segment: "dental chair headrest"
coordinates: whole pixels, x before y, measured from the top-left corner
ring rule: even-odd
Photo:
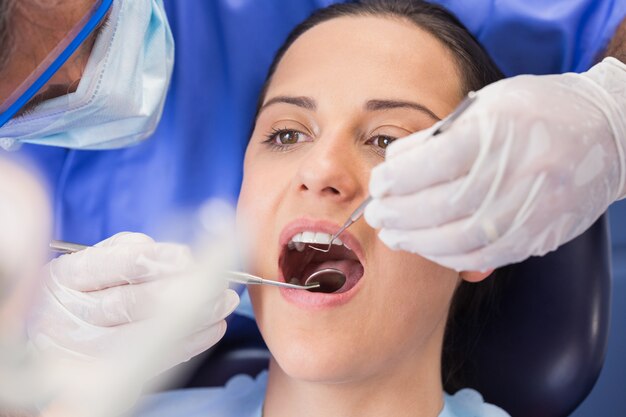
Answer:
[[[512,416],[559,417],[569,416],[591,391],[600,373],[607,350],[611,294],[610,245],[607,218],[605,214],[585,233],[557,250],[542,257],[533,257],[521,263],[507,267],[507,274],[498,277],[495,303],[486,303],[485,319],[479,335],[467,334],[473,349],[467,353],[471,359],[466,373],[469,377],[466,385],[478,390],[488,402],[499,405]],[[463,322],[454,331],[463,331]]]

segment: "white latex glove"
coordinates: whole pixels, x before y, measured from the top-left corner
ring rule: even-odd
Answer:
[[[50,239],[51,223],[50,205],[44,187],[37,177],[16,162],[5,159],[0,151],[0,327],[3,316],[3,307],[12,304],[17,300],[10,298],[14,291],[19,291],[23,287],[33,284],[40,268],[47,256],[47,245]],[[12,319],[21,314],[15,311],[7,312],[7,319]]]
[[[38,273],[48,254],[47,246],[50,239],[51,223],[51,215],[49,201],[42,182],[21,164],[5,159],[0,151],[0,410],[4,411],[29,406],[33,403],[32,398],[38,395],[39,374],[35,375],[36,365],[31,361],[26,353],[26,344],[23,327],[25,316],[36,288]]]
[[[125,349],[125,344],[137,337],[144,322],[156,313],[158,309],[180,282],[180,278],[193,264],[190,250],[185,246],[168,243],[156,243],[148,236],[136,233],[120,233],[92,247],[76,253],[59,257],[47,265],[42,298],[36,305],[28,329],[30,340],[39,352],[72,358],[95,359],[106,357],[109,352]],[[198,312],[198,321],[191,326],[191,330],[159,364],[154,373],[159,373],[204,351],[219,341],[227,328],[224,320],[235,308],[239,301],[237,293],[228,289],[225,281],[211,287],[213,294],[207,294],[208,300],[205,311]],[[145,340],[147,350],[151,349],[149,340]]]
[[[386,161],[372,170],[370,192],[374,199],[364,212],[367,223],[380,230],[379,238],[390,247],[413,252],[455,270],[486,270],[547,253],[581,234],[615,201],[626,196],[626,64],[609,57],[585,73],[541,76],[520,76],[499,81],[479,91],[476,102],[444,133],[429,139],[432,129],[416,133],[389,146]]]

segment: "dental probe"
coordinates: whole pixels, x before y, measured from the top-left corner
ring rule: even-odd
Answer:
[[[368,204],[372,201],[372,197],[368,196],[352,213],[349,218],[337,232],[331,236],[331,238],[326,249],[322,249],[309,244],[308,246],[312,249],[325,253],[329,252],[332,246],[333,241],[337,239],[339,235],[345,231],[349,227],[357,221],[363,214]]]
[[[266,285],[292,289],[311,290],[320,288],[320,283],[316,282],[305,285],[304,286],[300,285],[277,281],[268,280],[244,272],[232,271],[227,271],[226,274],[230,276],[228,276],[227,280],[234,283],[258,285]]]
[[[247,284],[266,285],[292,289],[309,290],[317,289],[320,287],[320,283],[316,282],[305,285],[300,285],[264,279],[247,273],[236,271],[226,271],[227,280],[234,283]],[[52,240],[49,246],[52,251],[65,254],[74,253],[88,248],[89,246],[56,240]]]
[[[349,227],[362,217],[367,206],[373,200],[373,196],[368,196],[352,213],[344,224],[336,233],[332,235],[327,248],[325,249],[318,248],[309,244],[308,246],[312,249],[326,253],[330,251],[332,244],[339,236],[342,233]],[[475,101],[477,96],[475,92],[471,90],[468,94],[452,113],[442,121],[438,128],[434,130],[430,137],[433,137],[443,132],[449,128],[454,120],[455,120]]]

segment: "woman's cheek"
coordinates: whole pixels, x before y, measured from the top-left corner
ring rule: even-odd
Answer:
[[[240,194],[237,211],[238,229],[239,234],[245,242],[247,255],[246,257],[247,263],[253,273],[262,274],[275,273],[269,270],[268,260],[273,258],[271,251],[275,249],[275,245],[267,245],[268,240],[273,242],[278,233],[273,229],[277,222],[277,207],[279,195],[272,185],[272,181],[264,175],[255,175],[251,172],[246,172]]]

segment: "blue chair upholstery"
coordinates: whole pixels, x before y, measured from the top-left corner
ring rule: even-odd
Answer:
[[[552,253],[506,267],[506,275],[497,277],[495,303],[484,303],[479,315],[483,317],[479,336],[473,323],[456,322],[455,341],[472,348],[465,353],[469,360],[464,363],[465,386],[473,387],[483,394],[486,401],[499,405],[513,416],[562,417],[569,415],[586,397],[593,387],[602,367],[607,347],[611,290],[610,249],[607,219],[604,215],[585,233]],[[254,376],[267,367],[267,356],[264,345],[253,321],[243,317],[233,316],[227,336],[205,360],[185,385],[189,387],[223,385],[233,374],[244,373]]]

